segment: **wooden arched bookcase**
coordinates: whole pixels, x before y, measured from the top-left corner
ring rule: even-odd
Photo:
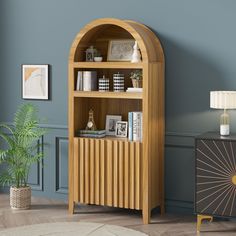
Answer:
[[[106,18],[93,21],[85,26],[77,35],[71,47],[69,59],[69,162],[69,212],[74,213],[74,203],[81,203],[112,206],[116,207],[142,210],[144,224],[149,223],[151,210],[159,205],[163,214],[164,210],[164,189],[163,185],[164,141],[164,55],[160,42],[154,33],[147,27],[134,21]],[[91,107],[94,111],[95,121],[98,129],[104,129],[106,114],[121,115],[123,120],[127,120],[129,111],[143,111],[143,142],[135,142],[124,139],[106,137],[101,139],[85,138],[76,137],[76,131],[85,128],[88,118],[88,112]],[[143,92],[141,93],[84,91],[76,91],[76,79],[78,70],[89,70],[97,70],[99,78],[103,75],[112,78],[112,74],[119,72],[125,74],[125,86],[129,86],[131,82],[128,76],[132,70],[139,69],[143,71]],[[122,62],[85,62],[85,51],[90,45],[94,45],[102,54],[103,58],[107,57],[108,42],[113,39],[135,39],[139,45],[142,57],[142,61],[138,63]]]

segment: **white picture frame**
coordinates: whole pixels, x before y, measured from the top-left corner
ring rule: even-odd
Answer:
[[[106,115],[106,123],[105,128],[106,126],[105,130],[106,128],[106,135],[111,136],[115,136],[116,129],[116,125],[117,121],[121,121],[122,117],[119,115]]]
[[[116,123],[116,127],[115,136],[117,137],[126,138],[128,133],[128,122],[126,121],[117,121]]]
[[[129,39],[125,40],[111,40],[109,41],[108,50],[107,61],[131,61],[133,52],[133,47],[135,43],[135,40]]]
[[[48,80],[49,65],[45,64],[46,65],[41,65],[27,64],[29,65],[24,64],[23,66],[22,64],[22,98],[25,99],[47,100],[49,99],[49,78]]]

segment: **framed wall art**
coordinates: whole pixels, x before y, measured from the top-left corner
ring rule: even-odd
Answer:
[[[131,61],[133,52],[133,47],[135,43],[135,40],[110,40],[109,43],[108,50],[107,61]]]
[[[46,65],[33,65],[31,64],[25,65],[26,64],[22,65],[22,99],[27,99],[48,100],[49,98],[48,90],[49,84],[49,80],[48,76],[49,72],[49,65],[45,64]]]

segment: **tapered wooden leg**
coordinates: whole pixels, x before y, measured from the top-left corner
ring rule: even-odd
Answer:
[[[213,217],[212,216],[202,215],[197,215],[197,232],[200,232],[200,228],[203,220],[209,220],[211,223],[213,221]]]
[[[74,201],[70,201],[69,199],[69,214],[74,214]]]
[[[143,224],[149,224],[150,222],[150,218],[151,212],[148,208],[144,208],[142,211],[143,220]]]
[[[165,206],[164,201],[162,201],[160,207],[161,215],[164,215],[165,213]]]

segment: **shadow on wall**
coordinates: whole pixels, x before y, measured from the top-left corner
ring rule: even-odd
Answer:
[[[209,125],[211,125],[211,114],[209,104],[209,92],[212,90],[228,90],[226,81],[224,77],[224,72],[212,61],[204,51],[200,51],[196,46],[188,44],[179,43],[170,38],[163,35],[159,35],[155,30],[153,30],[160,39],[161,42],[164,49],[166,66],[165,73],[165,88],[166,130],[171,131],[178,131],[189,132],[203,130],[209,130]],[[192,127],[198,127],[197,129]]]
[[[212,90],[218,90],[227,89],[227,82],[224,78],[224,73],[210,58],[205,52],[198,49],[198,45],[179,43],[179,41],[170,38],[163,35],[159,35],[154,31],[159,37],[162,43],[164,49],[166,64],[165,88],[166,116],[166,135],[165,158],[165,188],[166,208],[175,206],[185,209],[192,213],[193,207],[194,180],[195,176],[194,171],[194,134],[217,129],[218,122],[211,122],[215,114],[210,110],[209,103],[209,92]],[[185,136],[185,133],[189,133],[191,136]]]

